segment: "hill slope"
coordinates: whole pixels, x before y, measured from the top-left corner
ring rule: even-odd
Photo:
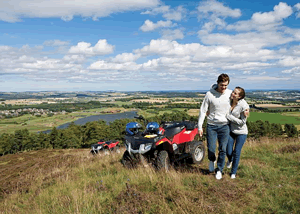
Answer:
[[[265,138],[260,141],[247,141],[243,149],[240,166],[236,180],[232,180],[229,176],[229,170],[225,169],[223,179],[217,182],[213,173],[208,173],[208,163],[207,159],[199,166],[186,166],[177,167],[168,173],[154,171],[151,167],[140,167],[133,170],[124,169],[120,162],[122,154],[101,155],[91,156],[88,149],[66,150],[45,150],[28,152],[0,157],[0,184],[1,194],[0,213],[200,213],[250,213],[254,212],[277,213],[300,213],[300,144],[299,139],[269,139]]]

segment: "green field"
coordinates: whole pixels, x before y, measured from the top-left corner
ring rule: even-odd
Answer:
[[[273,113],[255,112],[251,112],[248,121],[254,122],[258,120],[267,121],[268,121],[271,123],[278,123],[283,125],[285,124],[289,124],[300,125],[300,112],[295,112],[281,113],[283,114],[277,113]]]

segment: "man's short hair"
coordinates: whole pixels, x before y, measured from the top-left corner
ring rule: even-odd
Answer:
[[[230,80],[229,76],[226,74],[222,73],[222,74],[218,76],[218,78],[217,83],[229,81],[228,82],[229,85]]]

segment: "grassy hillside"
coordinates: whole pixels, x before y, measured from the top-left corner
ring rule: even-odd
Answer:
[[[0,157],[0,213],[201,213],[300,213],[300,144],[299,139],[264,139],[258,141],[248,140],[244,147],[237,179],[233,180],[229,178],[229,170],[225,169],[223,179],[219,181],[215,179],[213,173],[208,173],[208,165],[207,156],[201,165],[188,167],[182,166],[174,169],[167,173],[154,171],[151,167],[143,166],[133,170],[124,169],[120,162],[122,154],[101,155],[91,156],[88,149],[72,150],[43,150],[4,156]]]

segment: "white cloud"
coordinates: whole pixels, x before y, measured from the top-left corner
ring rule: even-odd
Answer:
[[[265,13],[258,12],[253,14],[250,20],[242,21],[237,22],[226,27],[227,30],[248,31],[256,30],[261,31],[276,31],[282,24],[283,19],[288,18],[293,12],[292,7],[286,4],[287,3],[280,2],[278,5],[274,6],[274,10],[269,12],[263,12]]]
[[[118,70],[127,71],[136,71],[140,69],[141,67],[141,65],[139,65],[134,62],[117,63],[113,63],[102,60],[99,60],[99,61],[92,63],[88,68],[88,69],[97,70],[111,70],[116,71],[114,70],[120,71]]]
[[[297,11],[300,11],[300,3],[298,3],[295,5],[294,6]],[[297,18],[300,18],[300,12],[297,12],[296,15]]]
[[[289,67],[294,66],[300,66],[300,57],[286,56],[288,57],[283,58],[285,59],[279,60],[279,64],[285,66]]]
[[[224,6],[224,4],[215,0],[209,0],[205,1],[201,1],[197,9],[200,14],[200,18],[204,16],[203,15],[206,17],[210,15],[211,14],[216,17],[230,17],[237,18],[241,16],[241,12],[240,9],[231,9],[230,7]]]
[[[158,39],[160,40],[151,40],[149,45],[147,45],[140,49],[138,49],[133,52],[138,53],[139,53],[143,55],[149,55],[156,54],[168,56],[167,55],[181,56],[194,55],[201,46],[199,43],[181,44],[175,41],[173,41]]]
[[[161,6],[146,11],[141,13],[142,14],[155,15],[162,14],[163,17],[168,20],[181,21],[185,16],[187,12],[187,11],[183,6],[179,6],[175,9],[171,9],[170,6],[165,5],[161,5]]]
[[[168,29],[166,30],[162,30],[162,39],[166,40],[170,40],[183,39],[184,37],[183,31],[182,29],[178,29],[172,30]]]
[[[295,38],[291,37],[288,37],[281,32],[273,33],[275,32],[270,32],[266,31],[268,32],[252,32],[242,33],[234,35],[226,34],[214,33],[216,34],[199,35],[203,43],[209,45],[226,45],[231,47],[235,49],[236,50],[245,51],[249,51],[258,50],[265,47],[273,47],[279,45],[286,44],[290,42],[295,41]]]
[[[46,40],[43,44],[43,45],[48,46],[62,46],[69,45],[69,42],[67,41],[53,40],[48,40],[47,42]]]
[[[286,70],[284,70],[281,72],[287,74],[300,75],[300,67],[294,67],[294,68]]]
[[[169,21],[158,21],[156,24],[149,20],[146,20],[142,26],[139,28],[144,32],[153,31],[158,28],[162,28],[163,26],[163,28],[170,27],[174,26],[174,24],[172,24],[172,22],[168,20]]]
[[[112,62],[124,63],[127,62],[133,62],[137,60],[140,56],[140,54],[126,53],[121,53],[123,54],[118,54],[117,56],[112,59]]]
[[[292,78],[288,77],[282,77],[266,76],[250,76],[246,78],[248,79],[246,80],[260,82],[272,81],[276,81],[289,80]]]
[[[93,47],[91,47],[91,43],[81,42],[79,42],[76,46],[72,46],[69,50],[70,55],[71,54],[75,54],[92,55],[104,55],[113,53],[114,47],[113,45],[108,44],[106,39],[102,40],[99,40],[95,46]]]
[[[276,22],[279,22],[288,17],[292,14],[292,7],[288,6],[286,3],[280,2],[278,5],[274,6],[274,11],[262,13],[254,13],[251,19],[252,19],[254,23],[262,25],[268,24]]]
[[[91,17],[95,20],[99,18],[108,16],[113,13],[137,10],[156,7],[160,4],[160,0],[141,0],[137,1],[133,0],[116,0],[112,1],[102,0],[78,0],[74,1],[68,0],[61,1],[55,0],[42,1],[34,0],[11,0],[7,1],[0,1],[0,20],[8,22],[17,22],[21,21],[21,18],[60,18],[66,21],[72,20],[74,16]]]

